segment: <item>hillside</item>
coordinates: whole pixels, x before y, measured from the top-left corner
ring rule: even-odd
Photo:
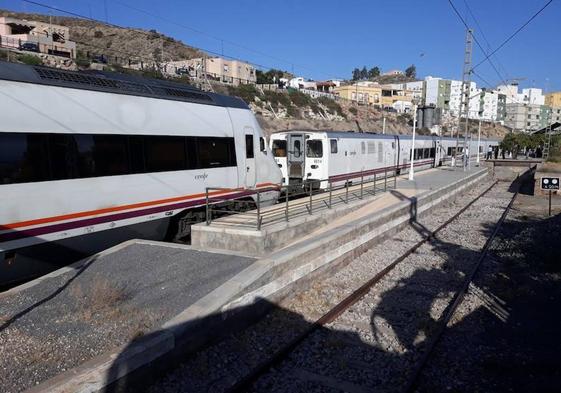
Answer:
[[[348,131],[382,132],[384,117],[386,121],[386,133],[405,134],[412,132],[412,119],[410,115],[384,111],[378,108],[361,106],[342,100],[336,101],[327,98],[313,99],[301,92],[273,91],[262,91],[255,86],[245,85],[238,87],[227,86],[212,82],[215,92],[242,97],[250,106],[266,134],[289,129],[331,130]],[[90,57],[102,54],[109,57],[109,63],[114,65],[105,68],[111,70],[130,73],[134,71],[118,66],[127,65],[128,59],[135,60],[141,59],[146,62],[177,60],[203,56],[204,52],[152,30],[148,31],[134,28],[113,27],[101,22],[68,17],[52,16],[52,23],[67,26],[70,30],[70,39],[76,42],[79,58],[84,57],[89,51]],[[0,10],[0,15],[49,22],[49,15],[10,12],[6,10]],[[496,136],[501,137],[507,133],[507,129],[499,125],[483,124],[483,135]],[[380,83],[397,83],[415,80],[402,75],[380,76],[373,79]],[[27,54],[28,59],[22,59],[21,55],[15,57],[15,61],[31,60],[33,64],[53,65],[44,55],[39,58]],[[182,77],[181,82],[190,83],[206,89],[209,85]],[[156,71],[142,71],[141,76],[163,77]],[[90,66],[88,61],[81,63],[80,58],[76,62],[82,69]],[[419,134],[428,134],[429,130],[421,129]],[[76,65],[71,63],[70,68],[75,69]],[[163,47],[163,55],[159,54]],[[105,67],[101,63],[95,65]],[[0,52],[4,57],[6,52]]]
[[[52,23],[70,27],[70,40],[75,41],[77,45],[77,50],[82,56],[89,52],[93,55],[104,55],[110,57],[110,61],[114,61],[115,57],[119,58],[119,62],[128,62],[128,59],[148,61],[158,57],[163,45],[163,60],[166,61],[202,57],[203,52],[187,45],[178,40],[166,36],[153,30],[149,31],[133,28],[118,28],[99,22],[70,17],[52,16]],[[0,10],[0,16],[10,16],[18,18],[45,22],[49,21],[49,15],[10,12],[6,10]]]

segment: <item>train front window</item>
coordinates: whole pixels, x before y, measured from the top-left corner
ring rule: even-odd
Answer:
[[[287,153],[287,141],[285,140],[273,140],[272,147],[273,155],[276,157],[286,157]]]
[[[307,157],[314,158],[321,158],[323,155],[323,148],[322,141],[320,140],[308,140],[307,143]]]

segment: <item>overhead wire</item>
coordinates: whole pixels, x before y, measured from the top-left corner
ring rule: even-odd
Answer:
[[[121,29],[126,29],[125,27],[109,22],[105,22],[71,11],[32,0],[21,0],[24,2],[69,15],[82,19],[104,24],[111,27]],[[216,51],[200,47],[195,47],[195,48],[213,55],[220,56],[227,59],[234,60],[243,61],[256,67],[257,68],[264,70],[275,68],[270,66],[240,59],[236,57],[223,54],[216,52]],[[138,29],[130,29],[136,32],[148,36],[153,37],[153,33]],[[168,42],[176,43],[176,41],[158,32],[159,38],[160,38]],[[89,43],[85,43],[81,42],[86,45],[94,46]]]
[[[496,53],[506,45],[510,41],[521,31],[528,25],[542,12],[554,1],[550,0],[534,14],[521,26],[513,33],[506,39],[493,51],[489,54],[481,61],[474,66],[473,69],[476,68],[487,60],[488,58]]]

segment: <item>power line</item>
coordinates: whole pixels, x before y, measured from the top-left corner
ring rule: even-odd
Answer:
[[[70,11],[31,0],[21,0],[24,2],[35,5],[41,7],[60,12],[82,19],[89,20],[98,23],[103,23],[109,26],[120,29],[126,29],[126,28],[113,23],[105,23],[93,18]],[[270,69],[275,68],[269,66],[253,62],[242,60],[232,56],[227,55],[223,55],[222,57],[233,60],[244,61],[261,69]],[[220,56],[221,54],[215,51],[198,47],[200,48],[195,48],[213,55]],[[143,34],[147,36],[153,37],[153,33],[147,32],[142,30],[134,29],[130,29],[136,32]],[[172,41],[169,37],[164,37],[163,34],[160,34],[162,39],[165,39],[166,41],[176,43],[176,41]],[[87,45],[94,46],[89,43],[85,43],[81,42],[82,44]]]
[[[504,78],[498,70],[487,54],[487,53],[477,38],[474,34],[472,34],[473,38],[477,45],[486,57],[486,61],[488,61],[494,70],[497,74],[499,78],[505,85],[507,84]],[[469,30],[470,28],[465,20],[459,12],[452,1],[453,0],[448,0],[449,3],[455,12],[458,17],[467,29]],[[472,72],[475,67],[472,67],[471,70]]]
[[[468,12],[471,16],[479,30],[483,39],[487,45],[488,50],[490,51],[492,50],[492,46],[486,36],[477,18],[471,9],[469,5],[467,0],[463,0],[464,3]],[[506,75],[508,81],[509,79],[509,74],[506,69],[501,63],[498,58],[498,57],[495,56],[495,60],[500,69],[501,67],[503,71]]]
[[[504,78],[498,70],[487,54],[487,53],[480,43],[478,39],[472,34],[473,38],[477,45],[486,57],[486,61],[488,61],[498,76],[500,81],[506,86],[508,85]],[[456,14],[460,19],[468,31],[469,27],[464,19],[453,4],[452,0],[448,0],[450,4],[454,10]],[[517,104],[521,102],[517,99],[513,97],[512,98]],[[472,74],[474,71],[474,67],[472,67],[471,70]]]
[[[497,52],[503,47],[513,38],[539,15],[546,8],[554,1],[550,0],[527,21],[512,34],[502,43],[484,59],[475,65],[473,68],[474,69],[476,68],[488,59],[489,57]]]
[[[113,2],[125,7],[144,14],[182,28],[210,38],[219,42],[223,45],[225,43],[234,46],[252,53],[272,59],[288,65],[295,65],[302,69],[306,69],[313,72],[313,70],[305,66],[293,62],[289,60],[280,58],[246,46],[211,34],[203,31],[183,24],[150,12],[146,10],[130,5],[118,0],[114,0]]]

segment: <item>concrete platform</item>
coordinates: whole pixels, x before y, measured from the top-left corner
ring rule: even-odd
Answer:
[[[255,211],[233,218],[227,217],[215,220],[209,225],[202,223],[192,227],[192,245],[202,249],[209,247],[227,251],[244,252],[248,254],[261,257],[291,244],[326,226],[331,226],[341,218],[347,220],[357,215],[353,212],[368,206],[360,215],[383,209],[404,198],[418,197],[424,193],[435,190],[480,172],[483,168],[473,166],[469,172],[447,167],[431,169],[416,173],[414,181],[408,181],[407,175],[399,176],[394,187],[394,179],[388,179],[387,188],[398,192],[384,192],[384,180],[378,180],[375,195],[371,184],[365,185],[360,199],[360,186],[349,187],[350,196],[348,203],[344,202],[346,191],[343,189],[333,193],[331,197],[333,208],[328,208],[329,193],[313,196],[312,215],[304,206],[310,202],[308,197],[289,202],[290,220],[284,222],[284,216],[274,221],[270,221],[258,231],[255,222]],[[275,206],[263,209],[266,218],[269,211],[283,210],[284,202]]]

